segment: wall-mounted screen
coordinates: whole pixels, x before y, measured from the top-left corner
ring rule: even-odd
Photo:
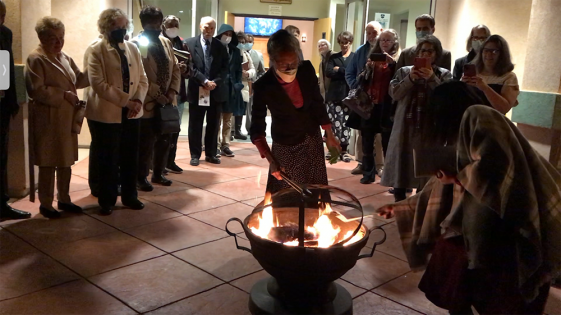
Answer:
[[[248,34],[260,36],[269,36],[282,28],[282,19],[258,18],[249,17],[245,17],[245,22],[244,33]]]

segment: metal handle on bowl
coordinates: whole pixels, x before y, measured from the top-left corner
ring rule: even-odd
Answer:
[[[383,234],[383,238],[379,241],[375,242],[370,253],[369,254],[365,254],[358,256],[357,260],[364,258],[368,258],[372,257],[377,246],[385,242],[386,238],[386,233],[382,228],[381,226],[378,226],[369,231],[371,232],[370,233],[369,238],[373,233],[373,231],[378,229],[382,231],[384,235]]]
[[[252,253],[252,250],[246,247],[242,246],[241,247],[238,243],[237,237],[237,234],[233,233],[234,232],[229,231],[228,226],[229,223],[233,221],[235,221],[239,222],[242,227],[244,226],[242,221],[240,219],[236,218],[232,218],[227,221],[225,228],[226,231],[229,235],[234,237],[237,249],[246,251],[250,253]]]

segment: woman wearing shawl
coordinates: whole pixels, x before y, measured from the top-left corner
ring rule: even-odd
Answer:
[[[426,269],[419,287],[435,305],[450,310],[450,314],[472,314],[472,306],[481,314],[542,314],[547,300],[551,280],[561,269],[561,174],[534,150],[520,132],[504,115],[490,107],[475,104],[481,101],[474,90],[459,81],[436,87],[429,107],[431,111],[429,128],[424,133],[425,145],[454,145],[457,153],[457,175],[445,174],[441,171],[427,183],[422,192],[401,202],[378,209],[380,214],[388,218],[395,215],[403,246],[411,268],[415,270]],[[429,253],[433,254],[428,262]]]

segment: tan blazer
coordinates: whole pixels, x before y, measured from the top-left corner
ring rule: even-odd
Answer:
[[[71,132],[74,109],[74,105],[65,100],[64,94],[67,90],[76,93],[77,89],[83,88],[89,85],[87,73],[82,73],[71,58],[62,52],[59,62],[54,56],[48,56],[40,46],[28,56],[25,71],[25,76],[27,92],[32,100],[29,107],[30,111],[33,136],[33,146],[34,164],[40,166],[53,166],[67,167],[73,165],[78,158],[77,134]]]
[[[123,92],[123,86],[121,68],[121,63],[119,53],[109,43],[106,38],[104,38],[91,44],[86,51],[85,58],[88,75],[91,87],[87,92],[87,100],[86,117],[91,120],[106,123],[121,123],[122,115],[122,108],[126,106],[129,100],[139,99],[143,103],[145,98],[148,87],[148,81],[145,74],[139,50],[133,43],[126,41],[122,44],[124,47],[124,53],[127,58],[129,66],[130,84],[129,93]],[[142,116],[142,111],[135,117],[138,118]]]
[[[154,117],[154,108],[157,103],[156,101],[160,87],[157,83],[158,80],[157,75],[157,70],[158,70],[156,61],[151,54],[148,53],[148,46],[140,46],[139,36],[130,41],[138,46],[141,52],[144,69],[149,82],[148,91],[144,103],[144,114],[141,118],[150,118]],[[170,76],[166,84],[166,90],[171,89],[179,93],[180,87],[181,73],[178,65],[178,61],[173,52],[173,45],[170,40],[162,36],[158,36],[163,46],[170,61],[168,64]],[[177,106],[177,101],[174,99],[173,104]]]

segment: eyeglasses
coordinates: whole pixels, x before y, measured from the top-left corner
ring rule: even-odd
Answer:
[[[486,40],[487,38],[488,37],[473,36],[470,38],[473,40]]]
[[[383,43],[394,43],[395,41],[396,40],[384,39],[380,39],[379,41]]]
[[[420,52],[421,54],[425,53],[432,54],[436,51],[433,49],[421,49]]]
[[[494,55],[496,55],[500,53],[500,50],[499,49],[495,49],[483,48],[482,52],[485,53],[490,53]]]
[[[299,63],[297,62],[289,64],[276,64],[276,68],[280,71],[283,71],[295,69],[297,68]]]

